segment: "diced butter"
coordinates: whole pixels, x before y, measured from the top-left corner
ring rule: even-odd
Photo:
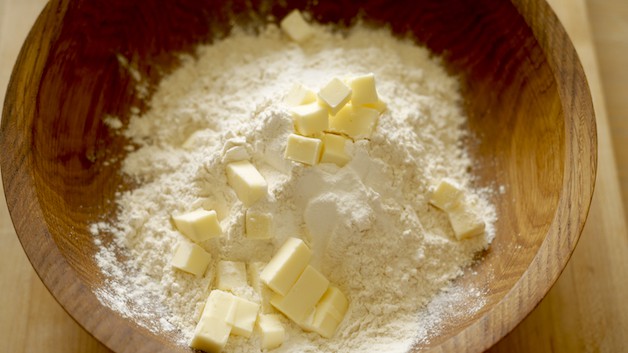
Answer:
[[[245,218],[245,233],[247,237],[254,239],[268,239],[272,237],[272,216],[271,214],[247,210]]]
[[[224,321],[211,318],[204,318],[202,317],[195,329],[192,339],[190,343],[190,347],[210,353],[217,353],[221,352],[227,343],[232,327]]]
[[[275,292],[281,295],[286,295],[306,268],[311,260],[312,254],[311,250],[301,239],[295,238],[289,238],[282,246],[265,267],[260,275],[260,279]]]
[[[247,207],[253,204],[267,194],[267,183],[263,176],[259,172],[253,164],[246,160],[228,164],[226,168],[228,183],[234,190],[239,199]]]
[[[309,316],[304,325],[306,329],[319,333],[322,337],[330,338],[333,336],[337,328],[342,321],[348,308],[348,301],[342,292],[336,287],[330,286],[323,296],[313,312]]]
[[[222,232],[217,216],[216,212],[212,210],[210,211],[203,209],[197,209],[197,210],[187,213],[179,215],[173,215],[172,218],[177,229],[188,238],[196,242],[201,242],[213,237],[221,236]]]
[[[236,296],[234,300],[235,304],[235,309],[232,321],[227,320],[227,323],[232,325],[232,333],[235,335],[239,335],[247,338],[251,336],[258,314],[260,306],[256,303],[250,301]]]
[[[261,262],[253,262],[247,264],[247,269],[249,282],[251,286],[260,297],[261,313],[268,314],[277,313],[270,303],[272,293],[271,289],[264,284],[260,279],[260,275],[266,265],[265,263]]]
[[[257,325],[259,333],[260,332],[262,349],[273,349],[281,346],[284,341],[285,337],[285,330],[281,322],[279,315],[265,314],[259,315]]]
[[[231,291],[237,288],[245,287],[247,286],[246,271],[245,263],[232,261],[218,261],[216,281],[218,289],[222,290]]]
[[[338,78],[334,78],[324,87],[318,93],[319,100],[329,111],[332,116],[335,115],[351,100],[352,92],[351,88]]]
[[[444,211],[448,211],[453,208],[457,207],[463,194],[461,187],[457,183],[452,180],[446,178],[442,179],[432,193],[429,200],[430,204]]]
[[[296,282],[285,296],[275,295],[271,300],[271,304],[277,309],[289,318],[298,324],[304,321],[309,313],[313,310],[318,302],[327,290],[329,282],[323,275],[311,266],[308,265]]]
[[[178,269],[198,276],[202,276],[206,270],[211,260],[211,256],[201,247],[196,244],[185,241],[186,242],[179,242],[176,247],[171,262],[172,266]]]
[[[323,143],[321,139],[306,137],[294,134],[290,134],[288,137],[285,153],[285,158],[295,161],[311,165],[315,165],[319,162],[322,151]]]
[[[322,137],[323,145],[323,150],[320,162],[323,163],[333,163],[341,167],[345,165],[350,159],[350,157],[346,150],[347,144],[353,143],[350,139],[344,136],[333,134],[328,133],[324,133]]]
[[[352,94],[351,101],[354,106],[364,105],[369,104],[377,104],[379,98],[376,89],[374,74],[370,72],[370,74],[355,77],[350,80],[350,86],[352,90]]]
[[[317,98],[316,93],[306,87],[298,83],[293,85],[291,89],[284,99],[284,103],[290,107],[294,107],[307,104],[316,102]]]
[[[201,315],[201,321],[204,317],[220,320],[227,322],[233,322],[235,313],[235,296],[229,293],[219,290],[212,290],[206,301],[205,306]]]
[[[377,124],[380,113],[377,110],[366,107],[358,106],[354,106],[351,104],[347,104],[334,116],[330,117],[329,124],[329,130],[336,132],[343,133],[355,139],[370,138]]]
[[[450,222],[454,231],[455,235],[458,240],[469,238],[483,233],[485,229],[485,224],[482,219],[470,210],[466,204],[460,203],[455,207],[447,210]]]
[[[295,129],[300,135],[307,136],[313,136],[321,133],[328,128],[328,111],[317,102],[297,106],[290,109],[294,121]]]
[[[297,42],[301,42],[307,39],[313,35],[314,31],[301,15],[300,11],[295,9],[296,10],[291,11],[288,15],[281,20],[280,25],[281,29],[293,40]]]

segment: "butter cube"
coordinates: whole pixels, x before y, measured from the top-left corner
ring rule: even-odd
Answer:
[[[234,300],[235,304],[235,309],[232,321],[227,320],[227,323],[232,325],[231,333],[245,337],[250,337],[252,333],[258,314],[260,306],[258,304],[236,296]]]
[[[288,137],[287,146],[285,152],[285,158],[295,161],[311,165],[315,165],[319,162],[323,147],[323,143],[320,139],[301,136],[294,134],[290,134]]]
[[[358,106],[368,104],[378,104],[379,98],[376,89],[374,74],[370,72],[369,74],[355,77],[350,80],[350,86],[352,90],[352,94],[351,101],[354,106]]]
[[[291,11],[288,15],[281,20],[280,25],[281,29],[293,40],[297,42],[303,42],[314,34],[314,31],[310,25],[305,21],[300,12],[301,11],[294,9],[296,10]]]
[[[463,195],[462,189],[457,183],[450,179],[445,178],[441,180],[430,196],[429,203],[438,208],[444,211],[447,211],[455,207],[459,204],[460,200]]]
[[[265,314],[272,314],[277,312],[270,303],[270,299],[272,295],[272,291],[260,280],[260,275],[267,263],[259,262],[253,262],[248,264],[247,265],[247,269],[249,282],[251,286],[259,296],[260,300],[261,312]]]
[[[295,129],[300,135],[307,136],[313,136],[322,132],[328,128],[328,114],[326,109],[318,104],[318,102],[314,102],[308,104],[296,106],[291,109],[291,114],[294,121]]]
[[[194,349],[201,350],[210,353],[218,353],[222,351],[227,343],[232,327],[224,321],[211,318],[201,318],[195,329],[190,345]]]
[[[365,107],[371,108],[377,111],[381,114],[387,109],[387,104],[380,99],[376,103],[368,104],[364,104]]]
[[[348,308],[348,301],[342,292],[336,287],[330,286],[321,299],[316,308],[309,317],[305,325],[307,329],[319,333],[322,337],[331,338],[334,334],[337,328],[342,321]]]
[[[202,209],[199,209],[185,214],[177,215],[173,215],[172,219],[176,227],[183,235],[196,242],[201,242],[213,237],[217,237],[221,235],[222,231],[215,211],[209,211]]]
[[[267,239],[271,238],[272,234],[272,217],[270,214],[248,210],[247,209],[245,219],[245,233],[247,237],[254,239]]]
[[[320,101],[329,111],[332,116],[337,114],[349,101],[351,99],[352,91],[344,82],[337,78],[334,78],[324,87],[320,90],[318,94]]]
[[[483,233],[485,229],[485,223],[464,204],[457,204],[459,205],[448,210],[449,219],[457,239],[460,240],[472,237]]]
[[[235,313],[235,297],[228,293],[217,290],[213,290],[209,295],[200,319],[195,329],[190,346],[195,349],[203,350],[207,352],[221,352],[227,342],[233,326],[227,322],[233,322]]]
[[[355,139],[370,138],[376,126],[380,114],[377,110],[366,107],[356,106],[347,103],[335,116],[329,118],[329,130],[336,132],[343,133]]]
[[[228,184],[233,188],[241,202],[248,207],[267,194],[267,183],[263,176],[258,171],[253,164],[246,160],[230,163],[226,166]]]
[[[201,315],[201,320],[205,317],[224,321],[225,322],[233,322],[235,313],[235,296],[229,293],[219,290],[212,290],[206,301],[205,306]]]
[[[293,85],[289,92],[284,99],[284,103],[290,107],[294,107],[307,104],[317,102],[317,97],[315,92],[302,85],[297,83]]]
[[[311,266],[309,264],[285,296],[275,295],[271,300],[271,304],[279,311],[298,324],[306,320],[308,315],[315,307],[318,302],[327,290],[330,282],[319,272]]]
[[[247,286],[246,273],[246,267],[243,262],[227,261],[219,261],[217,268],[217,276],[216,280],[218,289],[228,291],[232,291],[237,288],[245,287]]]
[[[284,341],[285,337],[285,330],[278,315],[266,314],[259,315],[257,325],[259,333],[260,331],[261,339],[262,349],[273,349],[281,346]]]
[[[344,136],[333,134],[328,133],[324,133],[322,137],[323,145],[323,150],[320,162],[323,163],[333,163],[341,167],[345,165],[350,159],[350,157],[346,150],[347,143],[353,143],[350,139]]]
[[[310,248],[300,239],[294,238],[289,238],[282,246],[265,267],[260,276],[263,283],[282,296],[287,294],[292,287],[299,278],[310,262],[312,255]]]
[[[179,242],[176,247],[171,262],[172,266],[178,269],[198,276],[202,276],[206,270],[211,260],[211,256],[201,247],[196,244],[188,242]]]

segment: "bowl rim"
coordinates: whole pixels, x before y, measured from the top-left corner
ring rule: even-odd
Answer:
[[[478,320],[472,323],[454,336],[428,351],[485,351],[515,328],[540,302],[560,276],[573,252],[583,229],[591,205],[597,170],[597,132],[592,100],[584,71],[572,42],[550,5],[544,0],[510,0],[532,31],[547,60],[557,85],[566,121],[570,119],[577,120],[565,129],[565,156],[579,154],[581,158],[565,159],[563,186],[555,215],[545,238],[530,265],[510,291]],[[127,347],[143,347],[135,352],[167,352],[167,348],[146,330],[131,323],[113,310],[101,304],[98,298],[81,280],[79,276],[63,256],[50,235],[38,200],[29,166],[32,162],[29,157],[32,136],[18,133],[24,117],[34,114],[36,91],[23,89],[31,83],[37,88],[46,61],[47,45],[55,39],[49,28],[58,26],[64,14],[62,1],[47,3],[31,29],[21,49],[8,86],[4,104],[0,133],[0,165],[8,209],[19,240],[34,269],[55,299],[78,324],[110,349],[121,352]],[[554,29],[551,35],[541,29],[542,22]],[[570,60],[573,70],[564,70],[564,60]],[[17,214],[30,214],[30,219],[18,219]],[[562,224],[561,219],[571,219],[576,221]],[[565,248],[569,251],[554,252],[558,248]],[[83,299],[80,303],[73,299],[79,296]],[[551,50],[559,45],[561,50]]]

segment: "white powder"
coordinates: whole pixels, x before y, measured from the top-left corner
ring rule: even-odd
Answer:
[[[460,144],[464,131],[458,84],[424,48],[392,37],[387,30],[368,29],[359,24],[344,36],[318,25],[314,38],[301,45],[289,41],[272,25],[258,35],[237,32],[210,46],[199,47],[197,58],[184,57],[180,68],[162,80],[144,116],[132,118],[124,134],[140,147],[125,158],[122,172],[141,186],[117,197],[119,212],[116,222],[94,224],[92,230],[101,249],[96,260],[109,279],[98,294],[105,304],[156,332],[173,334],[181,345],[187,345],[195,325],[195,318],[212,287],[217,260],[268,261],[288,236],[305,238],[314,250],[313,264],[348,296],[351,303],[347,314],[333,339],[324,339],[285,320],[287,340],[276,352],[404,352],[415,342],[427,342],[437,331],[448,307],[458,300],[474,298],[469,314],[483,306],[482,293],[447,287],[472,262],[474,254],[488,246],[494,234],[495,212],[482,191],[471,189],[470,160]],[[283,159],[286,137],[293,129],[292,120],[281,100],[295,81],[318,90],[331,78],[374,72],[380,97],[389,104],[371,140],[355,143],[351,162],[342,168],[326,164],[310,167]],[[202,207],[217,210],[225,235],[201,244],[214,258],[202,279],[173,269],[169,264],[176,241],[184,238],[171,225],[170,214]],[[275,238],[270,241],[253,241],[243,236],[244,208],[226,182],[224,168],[236,146],[246,152],[268,182],[268,196],[251,207],[274,215]],[[445,214],[427,204],[429,189],[443,177],[451,177],[469,189],[468,200],[487,223],[487,234],[470,240],[456,241]],[[259,338],[255,335],[250,339],[231,336],[225,352],[260,352]],[[237,294],[256,300],[258,296],[249,288],[241,288]]]

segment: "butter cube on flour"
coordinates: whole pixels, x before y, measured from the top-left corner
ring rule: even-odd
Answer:
[[[246,287],[247,285],[246,267],[243,262],[227,261],[219,261],[217,268],[216,283],[219,290],[232,291],[237,288]]]
[[[211,256],[202,248],[196,244],[193,243],[187,242],[179,242],[176,247],[171,261],[171,265],[176,268],[181,270],[198,276],[202,276],[207,268],[211,260]]]
[[[311,165],[315,165],[319,162],[323,146],[322,140],[315,138],[306,137],[294,134],[289,134],[287,144],[284,156],[288,159],[299,162]]]
[[[188,238],[196,242],[201,242],[210,238],[220,236],[222,233],[218,219],[215,211],[209,211],[202,209],[197,209],[197,210],[187,213],[179,215],[173,215],[172,219],[177,229]]]
[[[258,330],[260,333],[261,339],[262,349],[273,349],[279,347],[284,342],[285,336],[285,330],[278,315],[267,314],[263,314],[259,316],[257,324]]]
[[[312,254],[311,250],[301,239],[295,238],[289,238],[277,252],[265,267],[260,275],[260,279],[275,292],[281,295],[286,295],[306,268],[311,260]]]
[[[334,78],[324,87],[318,93],[320,103],[327,108],[332,116],[335,115],[350,101],[352,94],[351,88],[338,78]]]
[[[354,106],[351,104],[347,104],[334,116],[329,119],[329,130],[340,133],[343,133],[355,139],[370,138],[377,124],[380,113],[376,110],[371,108],[359,106]]]
[[[284,103],[290,107],[294,107],[307,104],[316,102],[317,98],[316,93],[301,84],[298,83],[293,85],[291,89],[284,99]]]
[[[299,10],[295,9],[286,16],[281,20],[280,25],[281,29],[293,40],[297,42],[301,42],[307,39],[313,35],[314,31],[312,27],[308,24],[302,16]]]
[[[350,139],[344,136],[333,134],[328,133],[324,133],[322,137],[323,145],[323,150],[320,162],[323,163],[333,163],[341,167],[345,165],[351,158],[347,152],[347,144],[351,144],[353,142]]]
[[[203,350],[207,352],[221,352],[227,342],[233,326],[228,322],[233,322],[235,314],[235,297],[228,293],[218,290],[213,290],[208,297],[203,312],[194,332],[190,346],[196,349]]]
[[[305,328],[318,333],[322,336],[330,339],[335,333],[337,328],[342,321],[347,311],[349,303],[347,299],[341,291],[336,287],[330,286],[325,293],[316,307],[316,308],[310,315],[306,321]]]
[[[236,296],[234,300],[235,305],[235,309],[232,321],[227,320],[227,323],[232,325],[232,329],[231,333],[245,337],[250,337],[252,333],[258,314],[260,306],[256,303],[250,301]]]
[[[379,98],[376,89],[374,74],[371,73],[369,74],[355,77],[350,80],[350,85],[352,92],[351,103],[355,106],[370,104],[378,104]]]
[[[483,233],[485,229],[485,223],[481,218],[469,209],[468,205],[462,203],[448,210],[447,210],[450,222],[456,237],[459,240],[469,238]]]
[[[268,239],[272,237],[272,216],[271,214],[247,210],[245,218],[245,232],[246,236],[252,239]]]
[[[267,183],[263,176],[259,172],[253,164],[246,160],[236,162],[229,163],[226,168],[228,184],[231,186],[242,203],[247,207],[253,204],[267,194]]]
[[[442,179],[432,193],[429,200],[430,204],[444,211],[448,211],[458,206],[459,202],[463,195],[462,189],[457,183],[452,180],[446,178]]]
[[[294,121],[295,129],[300,135],[307,136],[313,136],[321,133],[328,128],[328,114],[326,109],[318,104],[318,102],[314,102],[308,104],[296,106],[291,109],[291,114]]]
[[[375,110],[379,112],[381,115],[387,108],[387,104],[380,99],[375,103],[364,104],[364,107],[370,108]]]
[[[327,290],[330,282],[318,271],[311,266],[309,264],[285,296],[277,294],[271,299],[271,303],[274,307],[299,325],[306,320],[308,315],[315,307],[318,302]]]

